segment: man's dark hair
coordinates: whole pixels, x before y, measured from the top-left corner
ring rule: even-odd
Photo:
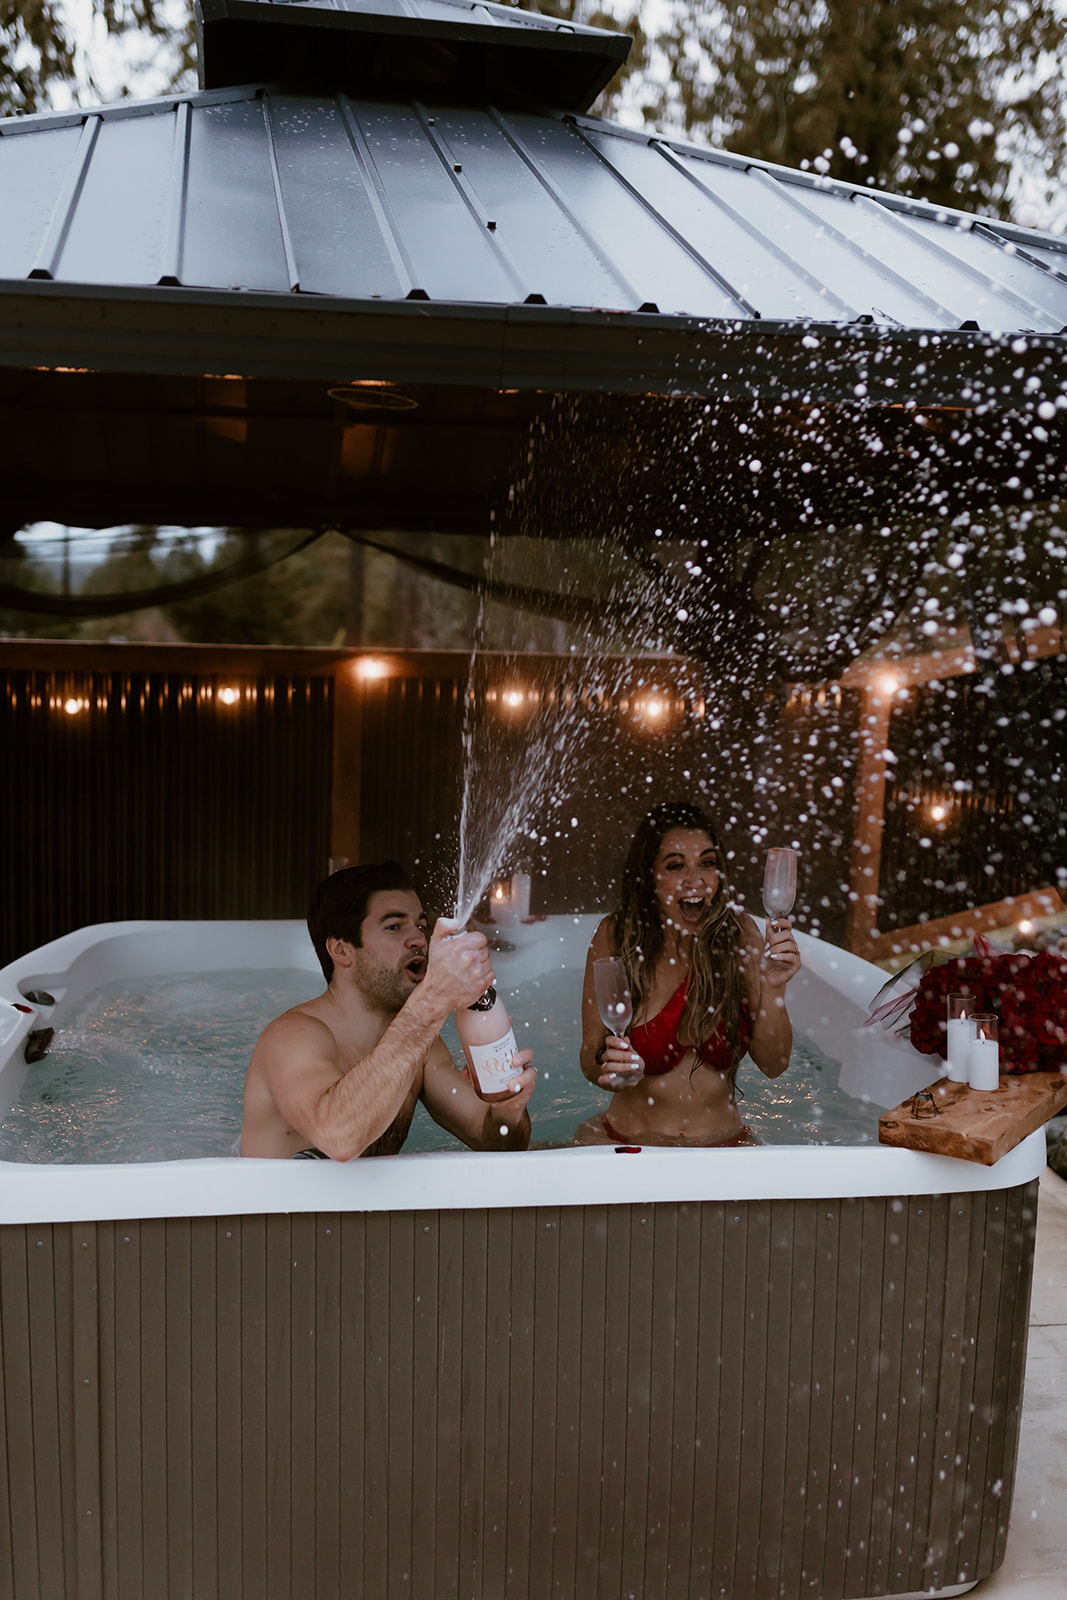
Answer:
[[[398,862],[390,861],[340,869],[321,882],[315,890],[307,914],[308,929],[327,984],[332,980],[334,964],[325,946],[329,937],[341,939],[357,948],[361,946],[361,931],[371,896],[380,891],[418,892]]]

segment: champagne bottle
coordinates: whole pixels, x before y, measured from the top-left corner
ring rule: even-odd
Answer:
[[[490,987],[472,1006],[458,1008],[455,1014],[456,1027],[465,1056],[467,1073],[478,1095],[487,1102],[503,1101],[512,1097],[507,1087],[520,1073],[514,1062],[518,1047],[506,1009],[494,988]]]

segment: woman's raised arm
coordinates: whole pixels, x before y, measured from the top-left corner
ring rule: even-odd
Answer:
[[[752,918],[746,915],[741,918],[744,940],[741,956],[747,1008],[754,1024],[748,1052],[759,1069],[771,1079],[784,1074],[789,1065],[792,1043],[792,1029],[786,1007],[785,986],[800,968],[801,962],[790,923],[784,919],[779,920],[777,931],[770,934],[770,942],[766,943]]]

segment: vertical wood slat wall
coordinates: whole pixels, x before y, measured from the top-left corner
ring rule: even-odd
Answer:
[[[217,674],[146,670],[70,670],[9,670],[0,704],[0,733],[9,769],[0,800],[0,877],[5,889],[0,917],[0,965],[48,940],[87,923],[128,918],[265,918],[303,915],[312,886],[327,872],[330,852],[332,677],[263,673],[234,680]],[[239,699],[228,705],[217,694],[220,687],[236,687]]]
[[[1015,1470],[1036,1206],[1036,1183],[1017,1190],[936,1197],[197,1219],[0,1228],[0,1593],[17,1600],[420,1600],[782,1600],[815,1594],[826,1600],[940,1588],[989,1575],[1002,1561]]]

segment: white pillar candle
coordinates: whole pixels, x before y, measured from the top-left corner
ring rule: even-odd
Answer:
[[[501,878],[493,881],[489,896],[492,920],[501,925],[505,925],[511,922],[512,918],[511,914],[512,910],[511,902],[512,888],[510,879]]]
[[[972,1090],[989,1091],[999,1088],[999,1045],[995,1019],[979,1017],[975,1019],[975,1036],[970,1043],[969,1068],[969,1082]]]
[[[975,1036],[975,1025],[972,1017],[964,1016],[956,1018],[949,1018],[947,1022],[947,1061],[946,1074],[949,1080],[961,1083],[969,1082],[971,1044]]]
[[[529,873],[521,871],[517,871],[512,874],[511,883],[511,901],[515,919],[521,922],[529,918],[530,914],[531,877]]]

